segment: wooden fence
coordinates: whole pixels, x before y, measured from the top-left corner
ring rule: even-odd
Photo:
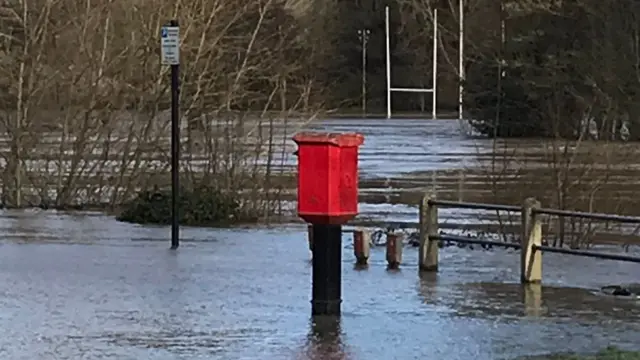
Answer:
[[[532,198],[526,199],[522,206],[488,204],[438,200],[433,196],[427,194],[421,199],[419,221],[419,270],[426,272],[437,272],[439,265],[439,258],[440,242],[449,242],[508,248],[520,250],[520,274],[522,283],[539,283],[542,279],[542,253],[560,253],[570,255],[622,261],[640,263],[640,258],[621,254],[603,253],[543,245],[542,216],[546,215],[562,217],[568,217],[588,219],[596,221],[617,222],[629,224],[640,224],[640,217],[632,217],[609,214],[592,213],[543,208],[538,200]],[[440,228],[438,220],[438,212],[439,208],[449,208],[487,210],[520,213],[521,219],[521,229],[520,243],[490,240],[443,233]],[[354,231],[354,252],[357,264],[366,265],[370,254],[371,238],[371,232],[359,229]],[[402,238],[395,233],[387,233],[386,257],[389,268],[397,268],[402,263]],[[313,240],[310,238],[310,247]]]

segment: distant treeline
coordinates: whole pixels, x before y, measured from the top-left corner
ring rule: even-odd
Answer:
[[[612,139],[640,139],[638,93],[640,82],[640,2],[632,0],[607,1],[595,0],[465,0],[465,63],[466,75],[464,99],[466,114],[476,129],[490,136],[533,136],[592,137]],[[444,111],[455,110],[457,106],[458,76],[458,0],[425,1],[421,0],[357,0],[353,1],[315,2],[310,32],[318,50],[317,71],[327,91],[326,105],[335,108],[358,108],[361,103],[361,88],[362,52],[358,29],[368,29],[367,74],[367,98],[369,110],[384,111],[386,102],[384,6],[391,8],[391,44],[393,85],[404,87],[432,87],[432,10],[437,7],[441,46],[438,62],[438,109]],[[430,114],[431,102],[430,94],[393,93],[393,111],[423,111]]]
[[[105,110],[107,115],[123,108],[153,113],[167,108],[166,74],[160,72],[158,26],[179,14],[182,38],[182,101],[187,119],[233,110],[320,111],[324,110],[357,111],[362,104],[362,31],[367,31],[366,95],[369,112],[382,112],[386,109],[385,6],[390,6],[390,43],[394,87],[432,87],[432,59],[433,9],[439,9],[438,111],[454,112],[458,104],[459,0],[240,0],[222,1],[196,0],[182,4],[164,0],[154,3],[98,0],[89,5],[76,1],[55,2],[43,7],[12,1],[0,6],[0,31],[5,35],[0,47],[3,55],[0,69],[6,76],[0,79],[0,99],[3,109],[13,109],[21,120],[7,119],[7,128],[17,127],[25,134],[34,133],[36,126],[54,109],[84,108]],[[635,0],[465,0],[465,115],[480,132],[493,136],[546,136],[639,139],[637,94],[640,81],[640,2]],[[430,94],[393,93],[393,111],[432,112]],[[73,23],[82,16],[83,23]]]

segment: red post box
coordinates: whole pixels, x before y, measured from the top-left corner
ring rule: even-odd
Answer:
[[[358,211],[358,148],[365,141],[362,135],[354,133],[341,134],[304,132],[297,134],[292,138],[298,146],[298,215],[306,221],[313,224],[340,225],[345,223],[357,215]]]

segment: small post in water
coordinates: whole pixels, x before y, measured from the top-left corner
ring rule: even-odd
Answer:
[[[367,265],[370,254],[370,245],[371,235],[370,231],[362,229],[358,229],[353,232],[353,238],[354,254],[356,258],[356,265],[363,266]]]
[[[168,26],[163,26],[161,30],[161,64],[171,66],[171,181],[172,185],[171,236],[171,249],[177,249],[179,245],[179,184],[180,135],[179,102],[180,41],[178,20],[171,20]]]
[[[398,269],[402,261],[402,254],[403,246],[402,237],[400,234],[389,232],[386,238],[386,256],[389,270],[394,270]]]

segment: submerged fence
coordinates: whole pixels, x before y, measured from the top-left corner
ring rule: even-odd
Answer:
[[[543,244],[543,216],[569,217],[630,224],[640,224],[640,217],[633,217],[610,214],[589,213],[545,208],[541,207],[540,202],[532,198],[526,199],[522,206],[462,202],[439,200],[427,193],[422,199],[420,206],[419,219],[419,271],[436,272],[439,266],[439,252],[442,242],[448,242],[507,248],[520,250],[520,275],[522,283],[537,283],[542,281],[542,253],[558,253],[576,256],[640,263],[640,257],[548,246]],[[520,242],[506,242],[448,234],[441,232],[438,220],[438,208],[449,208],[498,211],[520,213],[521,220],[520,231]],[[371,240],[371,232],[364,230],[354,230],[354,253],[358,264],[363,265],[367,264],[370,252]],[[396,268],[401,265],[403,243],[399,234],[387,233],[386,257],[389,268]],[[309,238],[310,248],[313,240]]]

